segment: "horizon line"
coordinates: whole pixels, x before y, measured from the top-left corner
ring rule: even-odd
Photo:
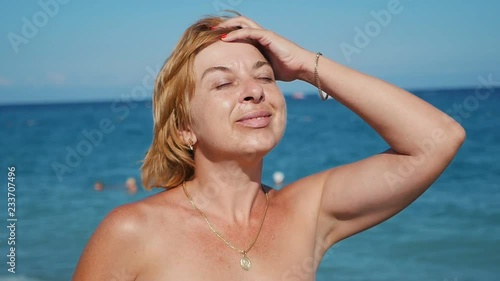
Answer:
[[[4,102],[0,101],[0,107],[19,106],[44,105],[66,105],[89,104],[103,104],[115,102],[117,99],[121,103],[126,103],[126,100],[121,99],[117,97],[118,98],[94,99],[72,100],[62,100],[34,101]],[[423,88],[403,89],[411,93],[418,93],[435,91],[438,92],[444,92],[462,90],[470,90],[477,89],[477,86],[455,86],[453,87],[433,87]],[[304,97],[317,95],[317,91],[313,90],[309,90],[307,91],[297,91],[293,92],[289,91],[283,92],[283,95],[288,98],[292,98],[294,94],[299,93],[303,94]],[[135,101],[133,102],[141,103],[152,102],[152,96],[148,96],[147,98],[140,101]],[[498,86],[493,86],[493,89],[500,89]]]

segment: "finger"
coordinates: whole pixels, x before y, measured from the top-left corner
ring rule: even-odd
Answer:
[[[243,16],[238,16],[240,17],[231,18],[223,22],[216,27],[218,28],[222,28],[235,27],[239,26],[243,28],[254,28],[263,29],[263,28],[253,21]]]
[[[272,32],[266,30],[254,28],[245,28],[236,30],[230,32],[221,38],[222,42],[223,41],[229,42],[239,40],[254,40],[266,48],[272,41],[270,37]]]

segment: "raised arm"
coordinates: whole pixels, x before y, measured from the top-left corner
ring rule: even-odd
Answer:
[[[327,235],[333,243],[377,224],[391,217],[406,207],[425,191],[441,174],[455,155],[465,137],[464,129],[451,118],[428,103],[402,89],[385,82],[340,65],[323,57],[319,57],[318,72],[321,85],[328,94],[349,108],[361,117],[381,135],[391,148],[385,152],[351,164],[335,168],[305,180],[306,184],[322,186],[321,207],[321,215],[331,218],[324,220],[319,232]],[[314,73],[314,63],[310,62],[306,67],[302,78],[312,84],[316,84]]]
[[[315,198],[306,205],[319,206],[318,238],[330,244],[334,243],[386,220],[406,207],[425,191],[438,177],[450,162],[465,138],[465,133],[462,127],[451,118],[431,105],[408,92],[395,86],[338,64],[324,57],[320,57],[318,63],[319,80],[324,91],[360,116],[381,135],[390,146],[389,150],[358,162],[335,168],[303,179],[292,185],[300,189],[305,188],[320,195],[303,198]],[[284,81],[299,79],[316,86],[317,82],[314,73],[316,54],[303,49],[275,33],[265,30],[247,18],[240,17],[226,20],[220,27],[241,26],[240,30],[232,31],[223,38],[224,42],[245,39],[256,40],[263,48],[270,60],[277,78]]]

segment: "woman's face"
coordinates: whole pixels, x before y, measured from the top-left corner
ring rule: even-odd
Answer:
[[[284,98],[276,84],[271,66],[257,48],[248,43],[238,42],[225,42],[219,41],[205,48],[197,55],[194,61],[195,83],[195,92],[191,102],[192,131],[196,139],[196,148],[208,158],[225,158],[243,154],[247,157],[262,157],[272,149],[279,141],[283,135],[286,122],[286,108]]]

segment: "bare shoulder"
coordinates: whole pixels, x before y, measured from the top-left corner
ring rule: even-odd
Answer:
[[[323,173],[316,174],[302,178],[285,186],[279,190],[275,192],[274,201],[279,203],[281,208],[285,209],[287,213],[286,215],[296,219],[293,220],[294,224],[298,224],[304,226],[305,221],[316,222],[319,215],[322,192],[321,179],[324,175],[324,171]]]
[[[165,212],[162,207],[166,207],[167,202],[163,197],[161,193],[159,193],[138,201],[119,206],[106,215],[96,231],[96,234],[102,234],[108,236],[111,232],[114,236],[114,239],[120,238],[123,239],[136,239],[144,236],[144,231],[153,226],[154,222],[157,218],[156,213]]]
[[[95,232],[96,235],[100,235],[111,236],[115,239],[133,239],[140,235],[147,223],[149,205],[142,201],[138,202],[130,203],[117,207],[107,214]]]
[[[325,171],[302,178],[290,184],[285,186],[279,191],[277,196],[281,199],[288,202],[293,202],[293,204],[297,206],[297,208],[302,210],[309,209],[315,209],[321,200],[322,190],[322,180],[326,177],[327,171]]]
[[[161,194],[157,194],[142,200],[117,207],[107,214],[92,235],[81,256],[74,275],[73,280],[112,280],[112,278],[121,278],[118,280],[133,280],[139,273],[146,264],[144,252],[151,248],[149,245],[154,241],[154,226],[158,224],[160,219],[157,214],[162,212],[162,198]]]
[[[163,191],[138,201],[120,206],[111,211],[105,218],[101,224],[103,228],[123,239],[134,239],[134,241],[150,241],[154,238],[152,230],[157,230],[161,224],[163,226],[162,231],[168,231],[168,226],[176,221],[176,213],[178,209],[175,198],[177,192],[169,191],[170,192]],[[143,234],[148,233],[148,235]]]

